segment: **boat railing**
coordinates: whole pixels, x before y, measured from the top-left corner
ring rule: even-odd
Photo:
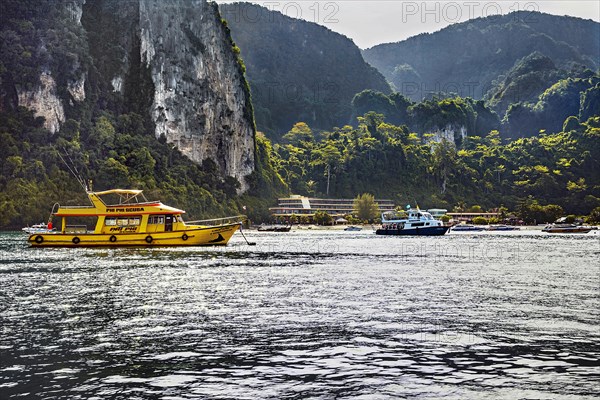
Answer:
[[[232,224],[237,223],[241,223],[245,220],[247,220],[247,216],[243,215],[239,215],[235,216],[210,219],[191,221],[185,221],[186,225],[197,225],[214,226]]]

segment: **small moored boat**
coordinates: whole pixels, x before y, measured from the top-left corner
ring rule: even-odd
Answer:
[[[389,211],[382,214],[382,227],[378,229],[374,232],[378,235],[406,235],[435,236],[443,235],[448,231],[449,227],[444,225],[441,221],[434,219],[430,213],[422,211],[418,209],[409,209],[407,217],[400,216],[395,212]]]
[[[140,190],[115,189],[99,192],[86,191],[92,206],[60,206],[53,208],[51,217],[63,219],[57,231],[33,233],[28,238],[29,244],[34,247],[96,247],[100,246],[111,247],[134,246],[194,246],[225,245],[240,226],[244,216],[239,216],[205,221],[183,222],[182,215],[185,211],[164,204],[159,201],[147,201]],[[118,197],[118,203],[108,204],[101,197]],[[92,230],[88,230],[87,222],[91,220],[93,226]],[[138,197],[144,200],[139,202]]]
[[[542,230],[543,232],[552,233],[587,233],[594,229],[589,226],[585,226],[572,224],[553,224],[545,226]]]
[[[39,223],[41,224],[33,224],[33,225],[22,228],[22,231],[30,235],[33,234],[42,233],[46,233],[54,231],[54,229],[43,223]]]
[[[469,224],[456,224],[458,225],[454,225],[451,229],[452,232],[474,232],[483,231],[485,228],[482,226],[477,226]]]
[[[264,224],[259,226],[257,230],[259,231],[278,232],[288,232],[290,231],[292,226],[290,225],[279,225],[281,224],[273,225],[264,225]]]
[[[508,225],[491,225],[486,229],[489,231],[507,231],[520,230],[520,227]]]
[[[362,231],[362,228],[357,226],[349,226],[345,228],[344,227],[344,231]]]

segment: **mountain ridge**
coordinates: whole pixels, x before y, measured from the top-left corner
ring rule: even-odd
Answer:
[[[452,25],[433,33],[424,33],[399,42],[381,44],[362,51],[366,61],[380,70],[397,90],[415,100],[419,100],[433,92],[455,92],[464,97],[483,98],[492,87],[492,82],[512,67],[517,60],[537,51],[552,59],[558,67],[567,68],[575,62],[596,70],[600,65],[600,23],[575,17],[566,17],[520,11],[501,16],[483,17]],[[401,74],[410,68],[415,72],[408,81]]]

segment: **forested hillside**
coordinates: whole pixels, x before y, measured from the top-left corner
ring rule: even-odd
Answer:
[[[351,40],[320,25],[308,21],[290,18],[278,12],[250,3],[219,4],[223,17],[227,22],[234,40],[239,47],[246,66],[246,71],[251,88],[257,127],[272,139],[277,140],[297,121],[305,121],[318,130],[348,124],[351,119],[350,102],[355,94],[368,88],[389,94],[390,88],[383,75],[364,61],[359,49]]]
[[[398,91],[416,101],[436,92],[453,93],[462,97],[491,98],[498,92],[498,88],[520,61],[531,57],[544,58],[541,62],[529,64],[531,69],[544,73],[535,78],[527,77],[527,83],[534,83],[533,88],[522,84],[519,91],[512,91],[504,95],[511,95],[502,103],[495,103],[506,109],[508,104],[525,100],[535,92],[547,88],[558,79],[586,68],[596,71],[600,64],[600,24],[591,20],[522,11],[500,16],[496,15],[452,25],[435,33],[419,35],[397,43],[382,44],[363,51],[365,60],[380,70]]]
[[[497,131],[493,130],[484,135],[467,136],[459,146],[445,138],[438,142],[430,141],[431,137],[416,135],[406,125],[399,126],[386,122],[383,115],[372,112],[360,117],[357,129],[349,126],[315,134],[305,123],[298,123],[284,137],[285,143],[274,147],[277,155],[276,163],[279,172],[290,185],[293,192],[313,196],[354,197],[357,193],[370,192],[379,197],[393,198],[398,204],[412,204],[416,199],[422,207],[444,207],[448,209],[477,205],[485,209],[504,206],[512,210],[537,204],[544,206],[552,204],[569,213],[586,214],[600,205],[600,117],[594,117],[582,124],[573,116],[567,120],[561,132],[504,142]]]

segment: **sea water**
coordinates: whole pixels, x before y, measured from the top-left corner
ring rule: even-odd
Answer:
[[[553,235],[538,231],[450,233],[442,237],[378,237],[370,229],[359,232],[294,230],[288,233],[244,232],[257,246],[248,246],[238,232],[226,248],[37,249],[27,247],[23,233],[0,233],[0,398],[103,399],[331,399],[464,398],[491,399],[592,399],[600,393],[600,233]]]

